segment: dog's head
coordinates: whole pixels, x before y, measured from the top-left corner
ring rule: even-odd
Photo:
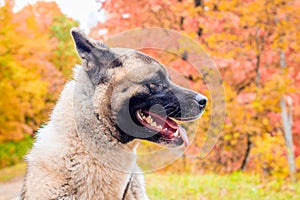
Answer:
[[[71,33],[75,42],[76,48],[79,55],[83,61],[83,66],[91,82],[95,89],[94,100],[95,115],[98,119],[105,118],[107,122],[117,130],[117,133],[112,134],[113,138],[125,144],[135,139],[142,139],[165,145],[174,146],[180,146],[183,144],[188,144],[188,140],[185,131],[176,121],[190,121],[199,118],[203,112],[207,101],[206,97],[193,91],[183,88],[175,84],[171,81],[165,68],[158,62],[152,58],[140,52],[126,49],[109,48],[102,43],[93,40],[87,37],[77,29],[72,29]]]

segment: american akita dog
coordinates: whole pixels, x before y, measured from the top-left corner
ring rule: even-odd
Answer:
[[[202,95],[174,84],[170,79],[165,68],[154,59],[140,52],[132,50],[115,48],[109,48],[104,44],[89,38],[79,30],[75,28],[71,30],[77,51],[82,60],[82,66],[77,67],[77,72],[72,80],[66,84],[52,113],[49,123],[39,130],[34,146],[26,158],[28,163],[28,167],[22,192],[21,199],[79,199],[83,200],[94,199],[116,200],[127,199],[148,199],[145,190],[143,176],[134,172],[139,171],[136,164],[135,147],[136,139],[141,139],[168,146],[178,146],[187,145],[188,141],[185,131],[175,120],[188,121],[196,119],[201,115],[205,107],[207,99]]]

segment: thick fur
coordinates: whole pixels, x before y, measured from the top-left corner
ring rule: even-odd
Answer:
[[[73,113],[73,94],[76,81],[72,80],[65,87],[57,104],[54,109],[49,123],[44,127],[40,129],[34,146],[27,157],[28,169],[21,197],[21,199],[28,199],[32,200],[37,199],[102,199],[122,199],[123,193],[128,182],[132,171],[137,171],[134,154],[130,154],[131,156],[124,157],[123,150],[135,152],[135,144],[129,144],[125,146],[114,142],[108,143],[104,145],[102,151],[98,152],[98,155],[94,155],[86,147],[83,143],[78,134]],[[127,194],[125,199],[147,199],[144,183],[143,176],[138,174],[134,174]],[[102,133],[110,135],[112,130],[108,127],[102,127]],[[123,166],[127,172],[123,172],[116,170],[115,166],[119,164]],[[82,81],[89,82],[85,76]],[[105,149],[108,145],[111,150]],[[107,161],[104,165],[102,161]],[[88,114],[87,111],[82,114]]]

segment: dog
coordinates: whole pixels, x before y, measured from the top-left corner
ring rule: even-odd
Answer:
[[[74,78],[67,83],[64,88],[47,124],[38,131],[37,137],[32,149],[26,157],[28,166],[20,199],[24,200],[45,199],[78,199],[87,200],[91,199],[120,200],[144,200],[148,199],[143,176],[139,171],[136,161],[135,149],[139,140],[147,140],[170,148],[188,145],[188,140],[185,130],[175,121],[190,121],[199,118],[203,112],[207,101],[206,97],[193,91],[180,87],[172,82],[164,66],[151,57],[132,49],[110,48],[104,44],[88,37],[77,28],[73,28],[71,32],[78,54],[82,60],[82,65],[76,67]]]

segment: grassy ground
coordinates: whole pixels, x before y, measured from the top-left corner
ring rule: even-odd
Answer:
[[[15,177],[24,175],[26,170],[26,166],[25,163],[19,163],[19,164],[9,167],[5,168],[0,170],[0,183],[3,182],[7,181]]]
[[[261,180],[258,176],[240,173],[225,175],[209,174],[205,175],[177,174],[160,174],[154,173],[145,175],[148,195],[151,200],[228,200],[258,200],[296,200],[300,199],[300,182],[293,184],[288,183],[282,180]],[[24,163],[22,163],[11,167],[0,170],[0,183],[8,180],[14,177],[19,176],[24,174],[26,167]]]
[[[257,176],[239,173],[221,176],[215,174],[201,175],[192,175],[188,174],[184,175],[170,174],[150,174],[145,176],[146,179],[148,195],[151,200],[173,200],[177,199],[184,200],[230,200],[234,199],[249,200],[259,200],[263,199],[268,200],[281,200],[300,199],[300,183],[293,184],[289,184],[281,180],[263,181]]]

